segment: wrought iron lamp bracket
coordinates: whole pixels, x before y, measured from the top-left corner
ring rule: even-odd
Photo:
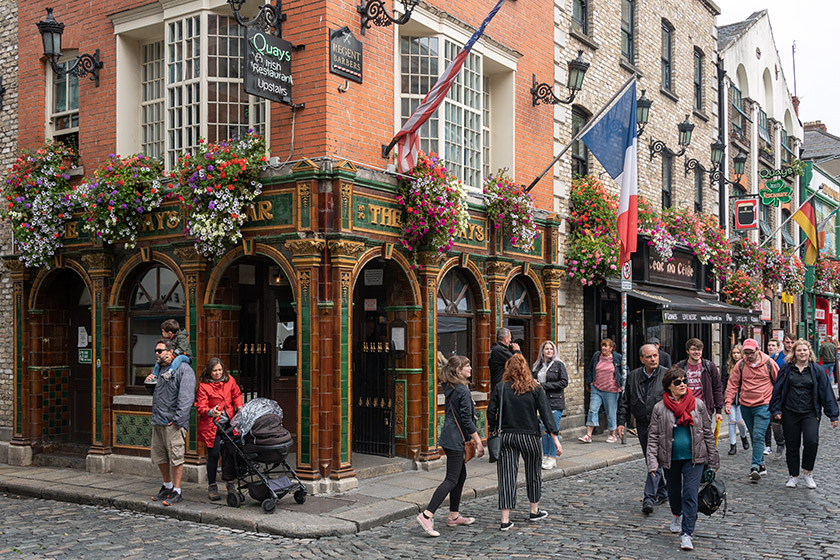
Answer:
[[[96,49],[94,56],[86,53],[79,55],[70,67],[66,69],[62,68],[52,57],[49,61],[52,69],[55,74],[62,76],[69,74],[81,79],[90,74],[90,79],[95,83],[95,87],[99,87],[99,71],[104,65],[99,56],[100,50]]]
[[[535,106],[539,105],[540,103],[556,105],[557,104],[569,104],[573,102],[576,96],[577,90],[571,90],[570,96],[565,99],[558,98],[553,91],[553,87],[547,83],[537,83],[536,80],[535,74],[532,74],[532,88],[529,90],[532,95],[532,105]]]
[[[710,169],[706,169],[697,159],[689,158],[686,156],[684,164],[685,176],[688,176],[690,171],[696,171],[698,169],[703,173],[709,176],[711,185],[717,183],[723,185],[741,185],[740,182],[742,175],[738,175],[735,181],[730,180],[725,177],[723,171],[719,165],[713,165]]]
[[[679,152],[675,152],[669,148],[667,146],[663,141],[651,139],[649,144],[650,156],[650,161],[652,161],[656,155],[662,154],[663,152],[671,157],[680,157],[684,155],[686,151],[685,145]]]
[[[263,5],[259,10],[256,16],[250,20],[243,18],[240,12],[242,6],[246,0],[227,0],[233,11],[234,17],[238,24],[245,27],[255,27],[265,32],[269,32],[278,38],[282,38],[282,23],[286,21],[287,15],[282,12],[282,4],[281,0],[275,0],[275,5],[267,4]],[[296,50],[304,48],[302,47],[295,47]]]
[[[406,23],[411,19],[412,12],[420,0],[406,0],[402,1],[405,12],[399,17],[395,17],[387,12],[384,4],[384,0],[361,0],[361,2],[357,7],[357,11],[361,16],[361,34],[365,35],[365,30],[370,28],[372,24],[380,27],[384,27],[393,24],[402,25]]]

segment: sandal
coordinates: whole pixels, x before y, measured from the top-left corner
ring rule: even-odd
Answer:
[[[447,519],[447,525],[451,527],[462,525],[470,525],[474,523],[476,519],[472,517],[465,517],[459,515],[459,517],[452,519]]]
[[[592,441],[590,436],[589,435],[586,435],[579,437],[578,440],[580,443],[591,443]]]

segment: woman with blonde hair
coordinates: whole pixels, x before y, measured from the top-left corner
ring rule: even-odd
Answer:
[[[802,445],[802,477],[808,489],[816,489],[816,484],[812,475],[819,443],[819,427],[821,412],[830,418],[832,427],[837,428],[840,412],[828,378],[817,364],[817,358],[807,340],[801,339],[794,342],[791,353],[785,357],[785,364],[779,372],[773,391],[769,407],[771,417],[782,423],[786,444],[786,461],[790,476],[785,486],[793,489],[797,486],[800,470],[800,445]]]
[[[736,432],[740,432],[741,439],[744,450],[749,449],[750,445],[747,435],[746,425],[741,414],[739,403],[738,395],[736,395],[728,416],[729,428],[729,436],[730,448],[727,455],[735,455],[737,452],[737,447]],[[741,344],[736,344],[730,350],[728,360],[722,376],[722,391],[725,393],[729,378],[730,372],[735,368],[737,364],[743,357],[743,349]]]
[[[541,430],[540,419],[552,438],[558,453],[562,453],[557,429],[546,393],[529,370],[527,363],[521,354],[514,354],[506,363],[502,382],[495,387],[488,406],[487,416],[490,433],[500,433],[501,449],[497,464],[497,471],[501,519],[500,530],[511,530],[510,511],[516,504],[517,478],[520,453],[525,461],[527,493],[530,504],[530,514],[528,520],[532,522],[548,518],[548,512],[538,509],[541,495],[541,447],[540,442]]]
[[[569,380],[566,367],[562,360],[557,356],[556,347],[552,341],[545,341],[540,347],[538,357],[532,367],[533,374],[546,393],[558,431],[559,425],[565,406],[564,390],[568,385]],[[541,466],[545,470],[553,469],[556,465],[557,452],[549,432],[544,429],[542,436],[543,457]]]
[[[476,456],[481,457],[485,452],[475,424],[476,417],[474,404],[469,387],[471,375],[471,365],[468,358],[455,355],[449,359],[439,373],[439,379],[444,391],[445,401],[445,411],[444,422],[438,444],[447,456],[445,479],[436,489],[426,509],[417,516],[417,521],[427,534],[436,538],[441,534],[434,529],[433,515],[445,498],[449,495],[449,515],[447,521],[447,526],[454,527],[475,523],[475,518],[461,516],[459,512],[460,501],[464,483],[466,478],[465,447],[466,442],[471,440],[471,445],[475,446]]]

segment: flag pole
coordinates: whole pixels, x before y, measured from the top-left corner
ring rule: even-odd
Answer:
[[[792,220],[793,216],[807,203],[816,196],[816,194],[824,187],[821,185],[802,203],[795,213],[794,211],[786,220],[784,220],[778,228],[759,245],[759,247],[763,247],[770,240],[775,238],[776,234],[784,228],[787,223]]]
[[[546,168],[543,172],[536,177],[525,189],[526,193],[530,191],[553,167],[570,147],[591,129],[597,123],[599,119],[613,103],[616,99],[620,97],[637,77],[634,73],[619,90],[601,109],[589,122],[585,127],[581,129],[578,133],[559,153]]]

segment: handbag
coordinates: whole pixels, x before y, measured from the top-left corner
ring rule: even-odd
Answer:
[[[725,517],[727,506],[727,494],[724,482],[717,478],[714,469],[706,468],[703,473],[702,480],[703,485],[700,489],[698,495],[698,511],[708,516],[710,516],[723,505],[723,517]]]
[[[462,440],[465,440],[464,447],[464,463],[466,463],[476,456],[477,452],[477,448],[475,440],[470,439],[468,442],[466,439],[461,428],[454,410],[450,400],[449,405],[451,410],[457,427],[462,436]]]
[[[488,437],[487,444],[489,455],[489,462],[493,463],[497,461],[500,455],[501,449],[502,417],[504,399],[503,394],[503,386],[500,386],[499,393],[500,391],[500,399],[497,430]]]

